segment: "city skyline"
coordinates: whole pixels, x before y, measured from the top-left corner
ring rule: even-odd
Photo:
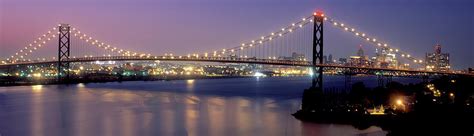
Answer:
[[[29,43],[31,39],[38,36],[48,28],[60,22],[66,22],[80,27],[89,33],[95,33],[94,37],[105,40],[115,46],[142,52],[146,51],[153,54],[161,55],[168,52],[179,54],[183,54],[191,52],[201,52],[218,48],[231,47],[273,31],[287,24],[289,20],[296,20],[309,14],[318,8],[331,16],[382,40],[397,48],[408,51],[418,58],[424,58],[425,53],[432,52],[434,45],[440,44],[444,47],[443,51],[451,54],[451,64],[454,69],[465,69],[474,65],[469,58],[473,58],[473,43],[472,34],[474,30],[473,23],[473,16],[468,14],[474,10],[468,7],[474,3],[464,0],[458,0],[448,4],[428,0],[414,1],[377,2],[335,1],[304,1],[299,3],[283,0],[277,2],[264,0],[260,1],[240,1],[242,2],[206,0],[201,3],[197,2],[171,1],[151,1],[143,0],[131,2],[125,1],[104,2],[88,1],[71,1],[70,6],[58,7],[58,1],[52,0],[38,2],[25,0],[16,1],[9,0],[1,2],[0,16],[1,20],[0,26],[1,30],[0,35],[1,57],[6,58],[9,54]],[[364,41],[327,25],[325,41],[325,52],[333,54],[335,58],[351,56],[356,51],[359,45],[363,44],[364,49],[372,56],[375,48]],[[22,4],[27,2],[36,4]]]

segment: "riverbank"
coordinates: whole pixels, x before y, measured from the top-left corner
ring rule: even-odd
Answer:
[[[354,86],[349,94],[339,94],[336,100],[329,95],[314,89],[306,89],[303,95],[302,109],[292,115],[299,120],[312,122],[334,124],[347,124],[362,130],[372,126],[377,126],[388,132],[388,135],[472,135],[474,132],[474,128],[472,124],[474,121],[474,95],[474,85],[474,78],[470,77],[443,77],[427,83],[422,83],[407,85],[402,85],[399,83],[392,83],[384,87],[380,87],[373,89],[358,86]],[[373,112],[370,105],[383,105],[378,112]]]

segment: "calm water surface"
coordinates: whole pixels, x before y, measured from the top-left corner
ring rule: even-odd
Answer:
[[[300,107],[303,89],[310,87],[310,79],[306,77],[291,77],[287,78],[250,78],[228,79],[185,80],[169,81],[153,81],[145,82],[141,81],[125,82],[64,85],[44,85],[8,87],[0,87],[0,136],[28,135],[45,136],[63,136],[67,135],[88,136],[94,135],[109,136],[151,135],[192,136],[200,135],[211,136],[230,136],[237,135],[256,136],[265,135],[269,136],[282,135],[294,136],[325,135],[383,135],[387,133],[376,127],[371,127],[366,130],[358,130],[349,125],[322,124],[308,123],[297,120],[291,114],[297,111]],[[327,77],[325,85],[330,86],[344,86],[343,78],[333,77]],[[370,79],[372,85],[377,84],[376,79]],[[369,79],[356,79],[354,81],[361,80],[368,81]]]

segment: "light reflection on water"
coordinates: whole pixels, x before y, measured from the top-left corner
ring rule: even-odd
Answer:
[[[301,101],[301,93],[309,84],[309,80],[302,78],[286,78],[282,79],[262,78],[257,82],[253,79],[188,80],[178,81],[130,82],[116,83],[94,84],[31,86],[6,87],[0,88],[0,135],[25,135],[52,136],[75,135],[100,135],[109,136],[132,135],[208,135],[212,136],[233,135],[354,135],[373,132],[377,134],[384,133],[378,128],[372,127],[367,130],[359,131],[351,126],[323,124],[305,123],[294,118],[290,115],[299,109]]]

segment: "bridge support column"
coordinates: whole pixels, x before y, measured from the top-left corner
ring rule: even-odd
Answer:
[[[59,41],[58,46],[58,54],[57,73],[57,78],[58,82],[65,82],[69,81],[69,71],[70,65],[68,61],[70,54],[70,25],[68,24],[60,24],[59,27],[59,33],[58,37]]]
[[[384,87],[384,75],[383,74],[381,75],[377,75],[378,86],[380,87]]]
[[[324,15],[321,13],[314,13],[314,20],[312,48],[312,65],[311,69],[313,73],[312,80],[312,85],[309,89],[305,89],[303,93],[302,104],[302,110],[300,111],[312,111],[318,109],[317,106],[318,107],[322,106],[323,98],[323,88],[322,84],[323,78],[323,67],[319,66],[318,68],[318,64],[323,64],[323,29]]]
[[[387,77],[386,83],[387,85],[393,81],[393,75],[387,75],[386,79]]]
[[[323,67],[319,66],[321,67],[316,68],[318,64],[323,64],[323,30],[324,14],[322,13],[314,13],[314,22],[313,33],[312,62],[313,67],[312,68],[313,74],[314,72],[312,79],[312,84],[311,88],[314,89],[321,91],[323,90]]]
[[[344,73],[345,81],[345,90],[346,92],[350,92],[352,88],[352,83],[351,78],[352,80],[351,76],[352,78],[352,70],[350,69],[348,70]]]

